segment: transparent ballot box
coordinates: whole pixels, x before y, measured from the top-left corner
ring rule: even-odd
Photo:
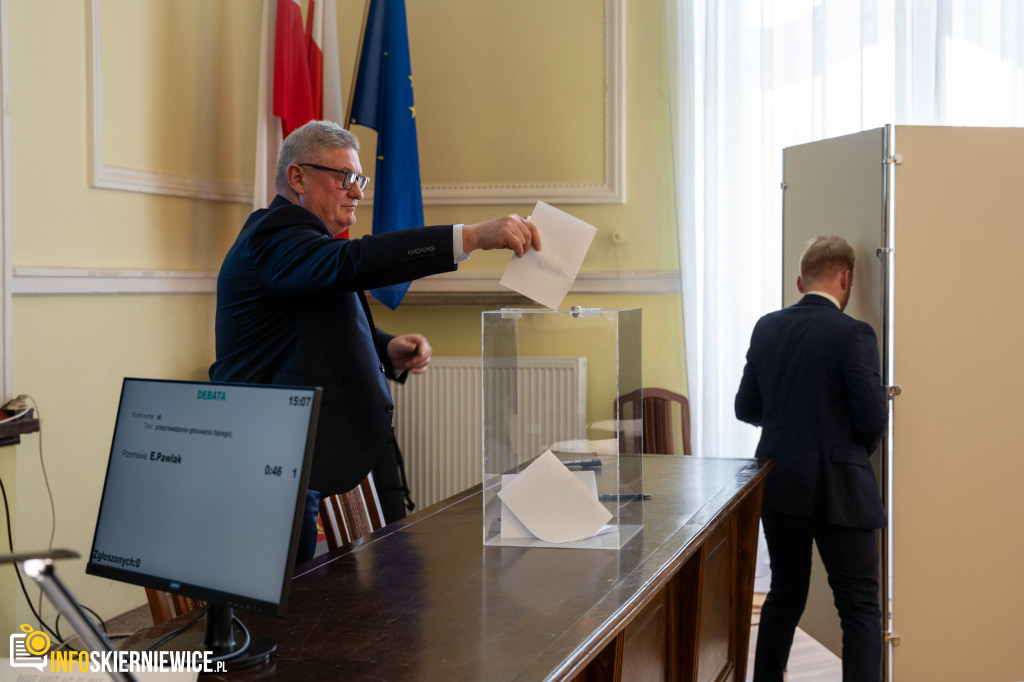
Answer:
[[[575,308],[568,310],[506,308],[482,313],[483,359],[483,540],[485,545],[618,549],[639,531],[643,526],[641,416],[625,422],[617,412],[617,397],[641,388],[641,313],[640,309]],[[579,535],[574,532],[593,523],[595,517],[608,517],[594,534]]]

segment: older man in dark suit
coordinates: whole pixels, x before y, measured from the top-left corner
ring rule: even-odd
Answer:
[[[213,381],[320,386],[323,391],[306,514],[298,556],[300,562],[312,556],[316,540],[316,513],[319,496],[347,492],[364,479],[391,444],[393,402],[385,378],[426,371],[432,351],[426,339],[416,333],[393,337],[376,330],[363,291],[452,270],[475,249],[508,248],[520,256],[529,248],[541,248],[535,225],[514,215],[471,225],[448,225],[395,231],[359,239],[334,238],[356,221],[355,212],[369,178],[362,174],[356,137],[332,122],[313,121],[292,132],[281,147],[276,176],[277,195],[268,208],[252,213],[225,258],[217,280],[216,359],[209,371]]]
[[[843,314],[850,295],[855,261],[854,251],[841,237],[813,238],[802,256],[797,286],[804,297],[796,304],[761,318],[754,328],[741,383],[734,403],[737,418],[763,428],[755,457],[774,460],[774,467],[766,479],[762,518],[772,569],[771,585],[760,616],[754,666],[754,682],[782,681],[796,627],[805,605],[809,587],[812,542],[816,544],[826,569],[843,629],[843,679],[877,682],[881,674],[881,614],[879,606],[877,529],[884,525],[884,509],[869,458],[887,426],[887,406],[882,386],[876,334],[869,325]]]

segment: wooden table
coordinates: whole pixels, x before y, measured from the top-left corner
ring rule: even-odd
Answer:
[[[302,566],[293,582],[287,617],[279,619],[238,612],[250,630],[276,639],[279,648],[268,663],[222,676],[226,680],[296,679],[311,680],[572,680],[744,680],[747,653],[762,485],[769,466],[753,460],[666,456],[644,456],[645,490],[654,496],[644,504],[644,529],[620,550],[484,547],[482,543],[482,498],[479,485]]]

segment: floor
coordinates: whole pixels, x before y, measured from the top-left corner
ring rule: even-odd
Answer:
[[[834,654],[799,628],[796,633],[791,651],[786,678],[788,682],[842,682],[841,660]],[[746,677],[749,681],[753,676],[753,662],[757,636],[760,608],[764,600],[765,594],[755,594],[747,664]]]

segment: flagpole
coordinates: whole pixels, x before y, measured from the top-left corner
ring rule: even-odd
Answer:
[[[350,129],[351,121],[351,114],[361,58],[362,51],[371,0],[365,0],[364,7],[364,12],[356,54],[348,101],[345,112],[345,117],[343,126],[346,130]]]

